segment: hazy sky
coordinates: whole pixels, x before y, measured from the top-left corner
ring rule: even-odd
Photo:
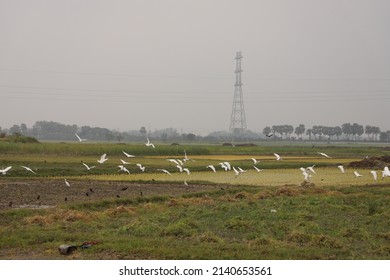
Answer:
[[[242,51],[242,77],[245,109],[248,129],[260,133],[265,126],[288,124],[295,126],[302,123],[309,127],[313,125],[340,125],[346,122],[357,122],[364,125],[377,125],[384,131],[390,128],[390,0],[153,0],[0,0],[0,126],[4,128],[15,124],[26,123],[29,128],[38,120],[50,120],[68,124],[97,126],[124,131],[138,129],[143,125],[152,130],[171,127],[187,133],[206,134],[212,131],[229,129],[235,82],[235,52]]]

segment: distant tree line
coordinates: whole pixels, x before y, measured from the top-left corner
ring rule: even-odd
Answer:
[[[125,132],[121,132],[105,128],[85,126],[69,125],[51,121],[38,121],[29,129],[26,124],[16,124],[7,129],[0,128],[0,138],[15,134],[33,137],[40,140],[77,141],[75,134],[76,132],[80,137],[95,141],[136,142],[144,142],[147,136],[148,138],[165,142],[205,142],[209,143],[232,142],[246,142],[268,140],[266,141],[278,140],[301,141],[305,140],[314,141],[373,141],[390,142],[390,131],[381,131],[380,127],[369,125],[364,126],[357,123],[345,123],[340,126],[329,126],[315,125],[307,129],[303,123],[295,127],[291,125],[274,125],[265,127],[259,134],[248,130],[245,134],[235,135],[225,131],[217,131],[210,133],[206,136],[195,135],[194,133],[180,133],[174,128],[167,128],[158,130],[150,131],[143,127],[137,130],[132,130]]]
[[[161,141],[170,141],[174,140],[179,141],[194,141],[197,136],[192,133],[178,133],[176,129],[172,128],[169,128],[158,130],[148,132],[145,127],[141,127],[140,130],[134,130],[126,132],[121,132],[105,128],[85,126],[69,125],[51,121],[37,121],[31,128],[27,128],[26,124],[14,125],[7,129],[2,130],[0,126],[0,138],[4,138],[7,135],[23,135],[33,137],[40,140],[79,141],[75,135],[76,133],[81,137],[92,141],[139,142],[144,142],[147,137],[160,140]]]
[[[294,128],[292,125],[273,125],[272,127],[268,126],[263,129],[263,134],[268,135],[272,134],[274,139],[303,139],[303,135],[306,135],[306,139],[311,140],[346,140],[350,141],[353,140],[357,141],[362,140],[362,136],[365,135],[367,140],[374,141],[381,141],[386,142],[390,140],[390,131],[382,132],[380,128],[376,126],[366,125],[365,127],[357,123],[345,123],[340,126],[329,126],[315,125],[310,128],[306,129],[304,123]]]

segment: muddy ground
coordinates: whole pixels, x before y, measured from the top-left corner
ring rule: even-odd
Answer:
[[[349,163],[348,167],[362,168],[381,169],[382,169],[386,166],[389,166],[390,164],[390,156],[380,156],[378,157],[368,157],[360,161],[353,162]]]
[[[29,179],[24,180],[20,179],[16,180],[0,178],[0,210],[15,208],[46,208],[66,203],[95,201],[104,199],[135,198],[141,196],[178,196],[189,193],[217,190],[222,186],[198,185],[188,185],[180,184],[174,185],[154,182],[153,184],[115,181],[106,181],[68,180],[72,186],[66,187],[64,180],[42,179],[33,180]]]

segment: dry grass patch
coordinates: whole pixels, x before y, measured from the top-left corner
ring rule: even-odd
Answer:
[[[287,196],[292,197],[300,195],[302,191],[295,188],[284,186],[285,187],[278,188],[275,193],[278,196]]]
[[[310,245],[317,247],[324,248],[340,249],[343,248],[342,244],[336,239],[323,234],[319,234],[321,235],[314,235],[311,239]]]
[[[260,191],[262,192],[257,192],[254,196],[255,199],[258,200],[266,199],[271,197],[274,195],[271,192],[267,191]]]
[[[105,210],[104,213],[108,215],[109,216],[115,216],[125,214],[133,214],[136,212],[137,208],[133,207],[128,207],[121,205],[115,208]]]
[[[207,195],[205,195],[200,197],[186,198],[173,198],[168,201],[167,204],[170,207],[179,207],[191,205],[211,205],[215,204],[215,203],[214,199]]]
[[[297,244],[301,246],[305,245],[310,246],[322,248],[340,249],[343,247],[342,246],[338,240],[327,235],[323,234],[310,234],[302,232],[294,231],[287,236],[287,241],[289,241]]]
[[[43,226],[44,225],[48,225],[59,221],[66,222],[86,221],[91,219],[93,215],[87,212],[78,211],[74,210],[58,209],[52,214],[48,214],[37,215],[24,218],[24,222],[28,224],[34,224]]]
[[[223,243],[224,241],[223,239],[218,236],[214,233],[209,231],[207,231],[197,236],[197,240],[199,240],[199,242],[214,243]]]
[[[387,232],[383,233],[379,233],[378,232],[377,237],[382,238],[386,240],[390,241],[390,232]]]

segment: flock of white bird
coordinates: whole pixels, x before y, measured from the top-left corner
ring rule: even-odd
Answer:
[[[300,170],[301,170],[304,177],[304,180],[309,180],[311,176],[310,172],[311,173],[313,174],[317,173],[314,170],[314,164],[313,166],[305,168],[301,167]],[[385,177],[390,177],[390,171],[388,167],[386,166],[385,166],[383,171],[382,172],[382,179]],[[378,179],[377,171],[373,170],[372,169],[369,173],[372,175],[375,181]],[[363,175],[354,170],[353,173],[356,178],[361,177],[363,177]],[[345,169],[343,165],[339,165],[336,167],[338,167],[341,172],[341,173],[345,173]],[[317,153],[325,157],[330,158],[332,158],[331,157],[324,153]]]
[[[168,159],[169,162],[175,164],[180,173],[184,172],[190,175],[191,171],[186,167],[184,165],[189,159],[187,155],[184,149],[184,159]],[[247,171],[238,166],[232,166],[229,162],[225,161],[219,163],[220,167],[225,171],[233,170],[236,176],[236,177]],[[312,177],[312,174],[316,174],[314,169],[315,165],[304,168],[305,167],[300,168],[304,180],[307,181]],[[130,164],[130,163],[120,158],[122,164],[118,165],[119,171],[130,174],[130,172],[125,165]],[[106,152],[96,161],[100,164],[104,164],[108,159]],[[263,170],[255,166],[260,163],[258,159],[252,158],[251,159],[253,162],[253,167],[257,172],[261,172]],[[385,177],[390,177],[390,169],[386,166],[382,172],[382,179]],[[0,174],[5,175],[11,170],[12,166],[9,166],[3,169],[0,169]],[[155,145],[147,138],[146,139],[145,146],[150,147],[154,149]],[[377,171],[371,169],[370,173],[373,177],[375,181],[378,179]],[[213,172],[217,172],[217,168],[212,165],[208,165],[205,169],[209,169]],[[126,151],[122,151],[126,158],[134,158],[137,156],[129,154]],[[145,171],[146,167],[139,163],[136,163],[136,166],[143,172]],[[83,162],[82,163],[88,171],[97,167],[95,166],[90,166]],[[30,167],[24,166],[20,166],[29,172],[36,174]],[[172,174],[168,170],[164,169],[157,169],[157,170],[172,176]],[[274,153],[275,159],[276,160],[281,162],[282,158],[279,154]],[[88,139],[81,138],[78,134],[75,134],[79,142],[87,141]],[[342,173],[345,173],[345,168],[341,164],[336,167],[338,167]],[[358,173],[356,170],[353,172],[355,177],[362,177],[363,175]],[[321,152],[317,153],[322,156],[327,158],[331,158],[330,156]],[[70,188],[70,183],[65,178],[65,185]],[[186,180],[183,184],[187,185]]]

